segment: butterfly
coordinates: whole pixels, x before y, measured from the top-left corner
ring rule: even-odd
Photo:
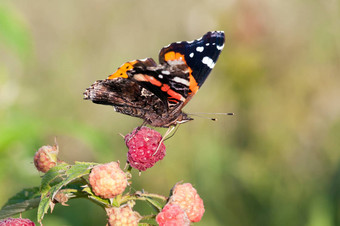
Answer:
[[[162,48],[159,54],[159,65],[152,58],[148,58],[126,62],[105,80],[98,80],[85,90],[84,95],[84,99],[89,100],[96,104],[109,105],[113,106],[116,112],[143,119],[145,124],[157,127],[168,127],[194,120],[186,114],[182,110],[203,84],[213,68],[224,46],[225,36],[223,31],[208,32],[200,38],[192,41],[188,41],[176,42]]]

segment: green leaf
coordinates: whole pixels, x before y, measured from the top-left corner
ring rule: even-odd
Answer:
[[[114,207],[119,207],[120,206],[120,202],[115,198],[114,197],[111,201],[111,205],[116,206]]]
[[[50,200],[49,196],[45,195],[46,196],[42,196],[40,201],[37,214],[37,218],[38,222],[41,222],[44,216],[44,214],[46,214],[50,206],[51,203],[52,205],[52,200]]]
[[[37,213],[38,222],[41,222],[44,216],[47,212],[50,206],[54,205],[53,201],[54,197],[58,192],[61,188],[69,186],[75,188],[74,193],[83,190],[79,187],[85,184],[78,180],[81,177],[89,174],[92,168],[96,163],[81,162],[77,162],[73,165],[61,164],[53,168],[44,175],[41,186],[41,201],[38,208],[38,215]],[[69,183],[74,182],[74,185]],[[60,179],[62,181],[56,181]],[[78,197],[75,194],[74,197]]]
[[[94,202],[97,204],[102,205],[106,207],[110,207],[110,200],[108,199],[104,199],[100,197],[95,195],[92,191],[90,187],[88,187],[88,186],[84,188],[83,191],[89,194],[88,198],[89,198]]]
[[[50,189],[53,184],[57,182],[56,180],[57,178],[62,179],[62,177],[70,166],[71,165],[65,164],[67,163],[62,163],[52,168],[47,172],[45,174],[42,178],[41,185],[41,192],[44,193],[46,192]]]
[[[58,191],[64,186],[65,186],[71,182],[81,177],[89,174],[92,168],[94,163],[78,162],[76,162],[74,166],[73,164],[66,172],[67,177],[62,181],[54,186],[53,187],[50,191],[51,193],[51,197],[53,200],[53,198]]]
[[[152,203],[152,206],[156,208],[156,211],[157,209],[159,213],[162,209],[163,207],[164,206],[157,201],[151,198],[145,197],[145,200],[149,202],[151,205]]]
[[[8,200],[7,202],[0,211],[0,218],[4,218],[26,211],[30,209],[37,208],[39,204],[40,198],[40,196],[39,187],[36,187],[32,188],[24,189]]]

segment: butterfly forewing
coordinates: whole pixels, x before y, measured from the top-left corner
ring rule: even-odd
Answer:
[[[192,71],[192,74],[197,83],[200,88],[213,68],[224,46],[225,39],[224,32],[220,31],[214,32],[209,32],[199,39],[192,41],[186,42],[188,41],[172,43],[168,46],[161,49],[159,56],[159,60],[161,64],[166,63],[171,63],[171,61],[184,61]]]

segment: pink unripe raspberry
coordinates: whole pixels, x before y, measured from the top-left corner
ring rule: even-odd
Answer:
[[[138,213],[138,212],[133,211],[130,206],[126,205],[118,208],[115,207],[106,209],[106,210],[108,217],[108,222],[109,226],[137,226],[139,221],[140,221],[141,217]]]
[[[112,198],[118,195],[123,193],[128,183],[126,174],[120,169],[118,162],[111,162],[109,163],[95,166],[91,171],[89,177],[89,181],[93,191],[96,195],[105,198]]]
[[[38,171],[45,173],[57,164],[57,156],[59,151],[57,145],[53,145],[55,146],[42,146],[35,154],[34,159],[34,163]]]
[[[205,211],[203,201],[198,194],[195,188],[189,183],[186,183],[182,184],[176,184],[172,190],[172,195],[170,199],[169,203],[178,204],[186,213],[191,222],[196,222],[200,221]]]
[[[160,144],[162,137],[160,133],[150,128],[147,127],[135,128],[130,134],[125,136],[125,141],[127,146],[129,150],[127,156],[128,163],[134,168],[138,169],[140,171],[144,171],[149,168],[150,168],[158,161],[163,159],[166,153],[166,149],[163,142]]]
[[[0,221],[0,226],[35,226],[35,223],[28,219],[18,218],[7,218]]]
[[[190,220],[189,220],[187,215],[183,209],[178,205],[176,204],[169,203],[164,206],[164,207],[160,213],[156,216],[156,220],[159,225],[160,226],[189,226],[190,224]]]

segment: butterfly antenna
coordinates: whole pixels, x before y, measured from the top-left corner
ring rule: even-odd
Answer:
[[[217,121],[217,118],[207,117],[201,115],[227,115],[232,116],[236,114],[232,113],[209,113],[201,112],[197,112],[195,113],[191,113],[187,114],[190,115],[202,118],[208,119],[213,121]]]

